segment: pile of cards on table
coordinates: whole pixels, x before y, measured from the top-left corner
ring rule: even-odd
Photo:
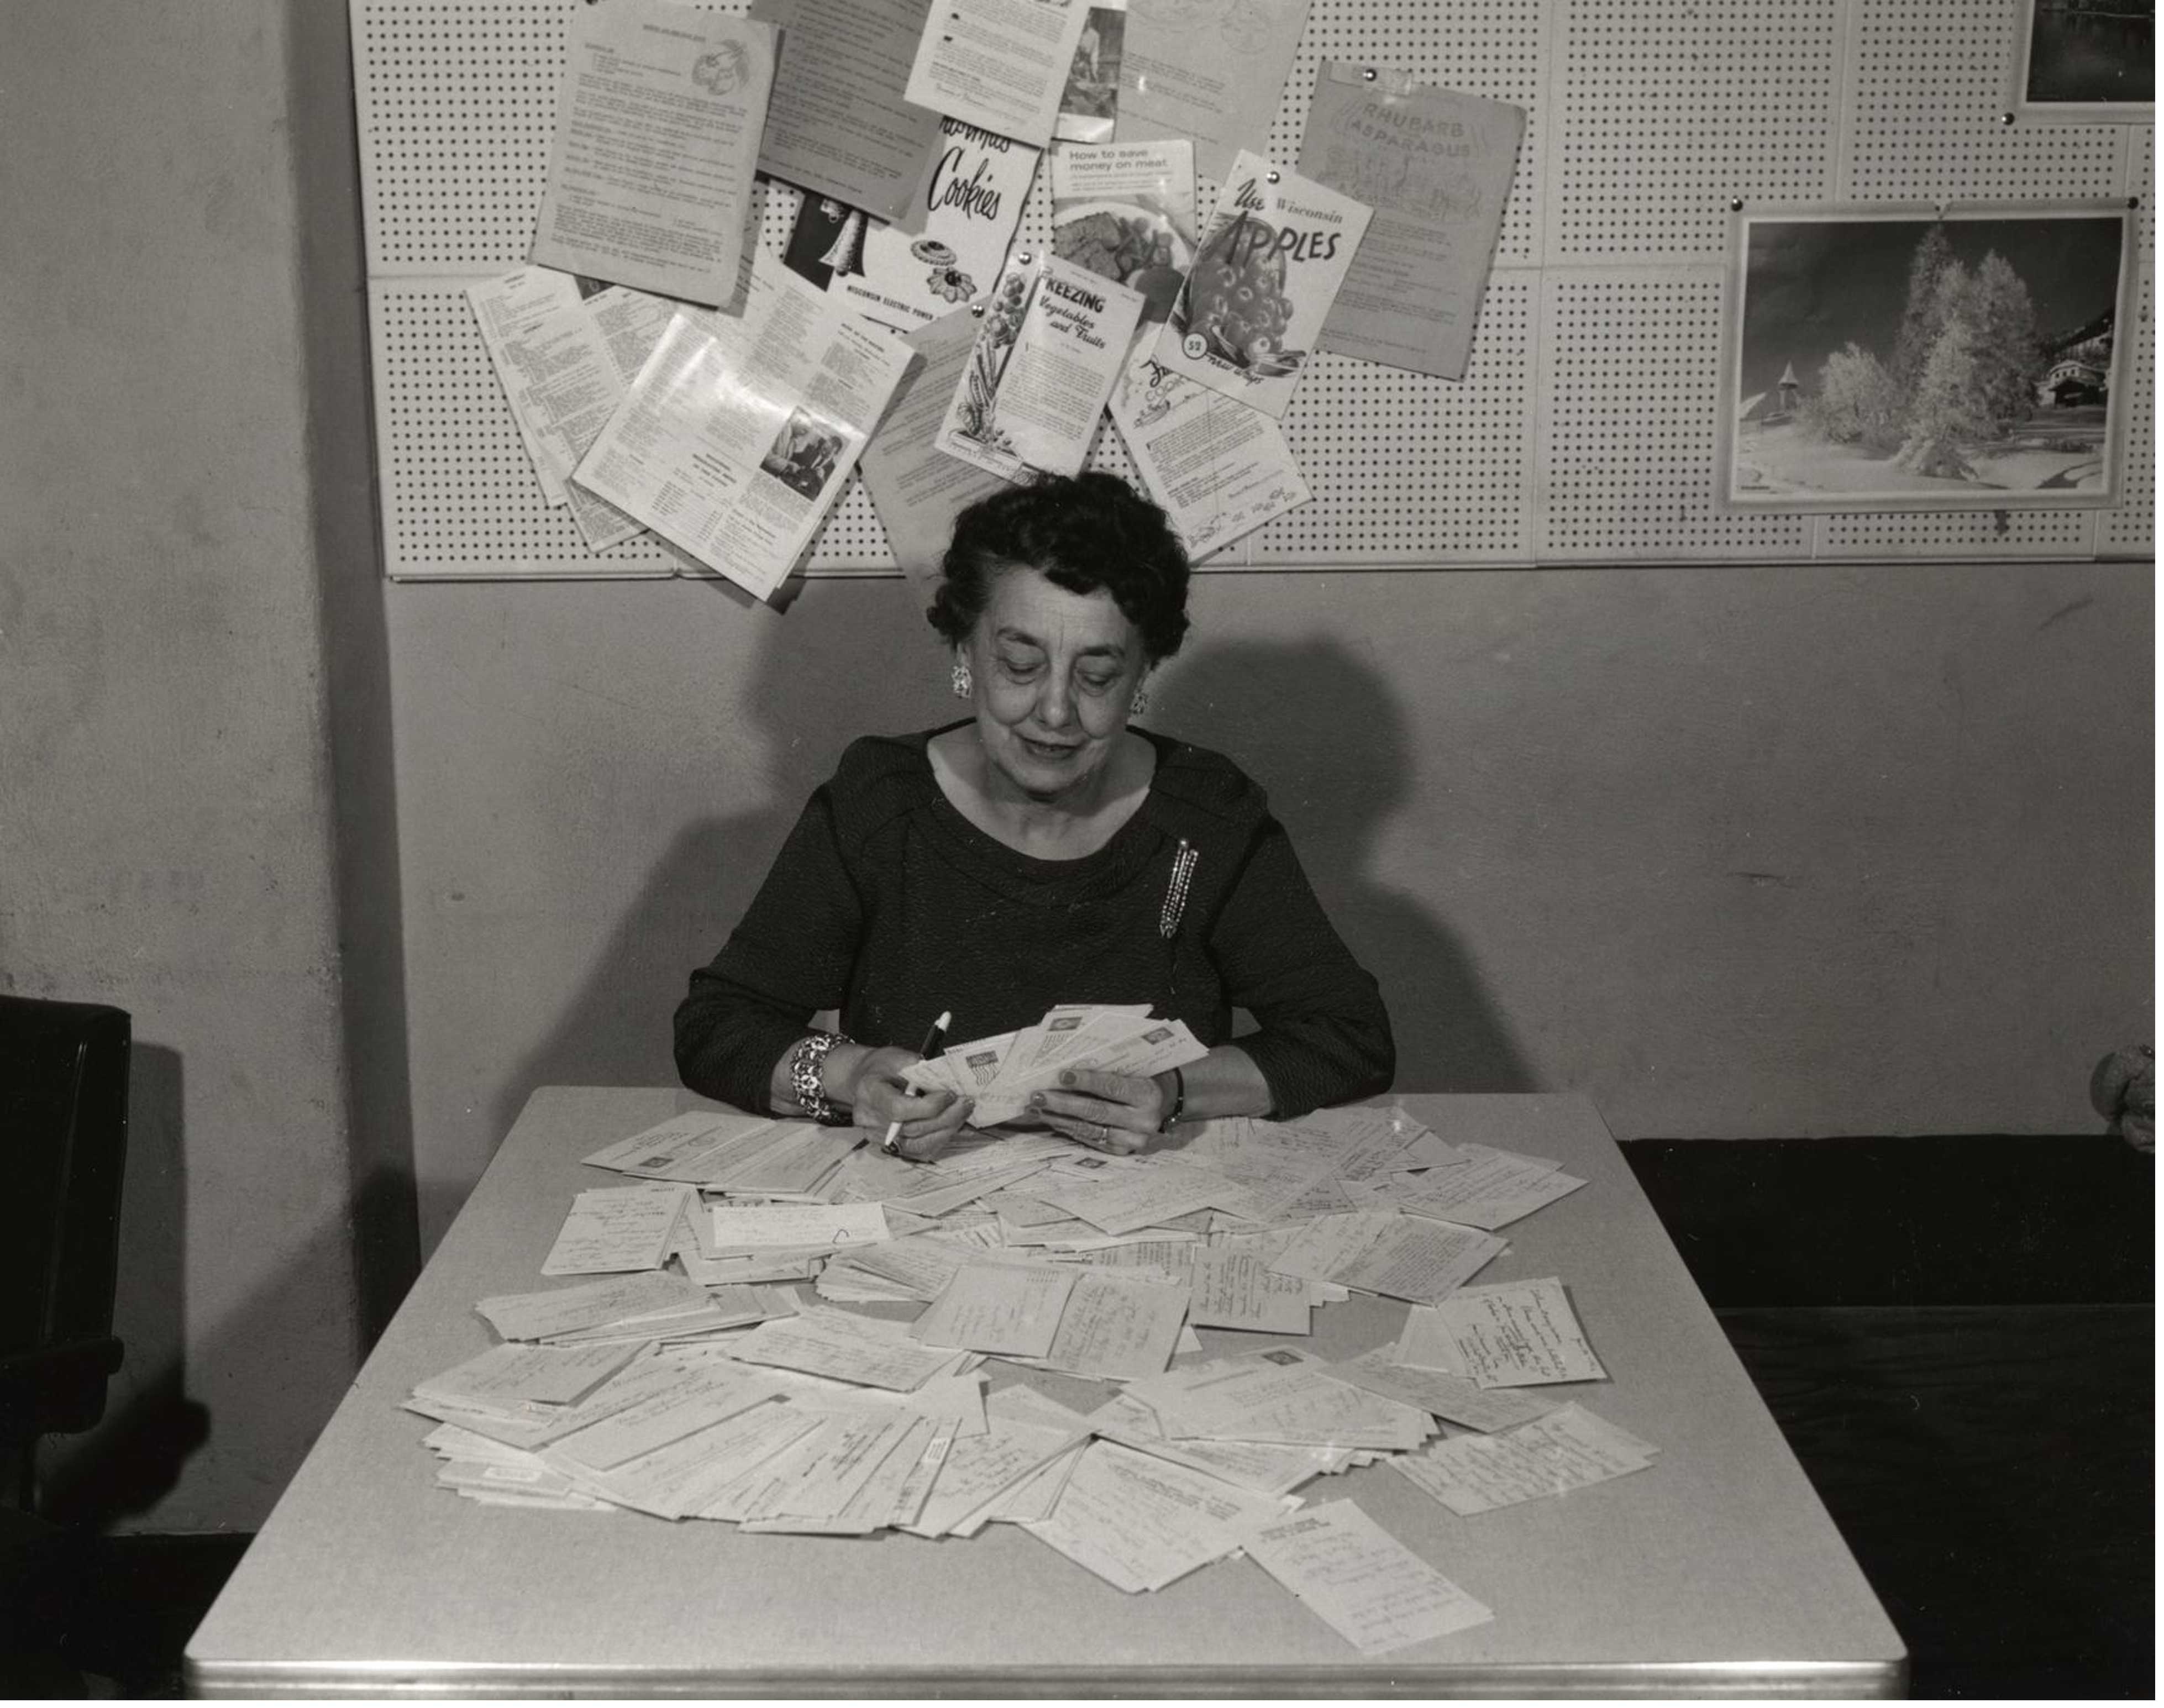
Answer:
[[[685,1343],[795,1311],[790,1296],[773,1288],[738,1285],[706,1287],[679,1274],[655,1270],[546,1292],[484,1299],[475,1307],[506,1343],[526,1342],[552,1348],[596,1344]],[[515,1349],[507,1345],[491,1349],[496,1353]]]
[[[731,1521],[748,1531],[963,1537],[1012,1523],[1123,1591],[1145,1593],[1243,1551],[1349,1641],[1379,1653],[1492,1616],[1348,1500],[1308,1506],[1298,1490],[1316,1478],[1382,1463],[1440,1510],[1464,1517],[1645,1469],[1657,1450],[1547,1386],[1606,1380],[1558,1278],[1475,1283],[1508,1242],[1494,1232],[1582,1185],[1548,1160],[1446,1139],[1398,1110],[1326,1111],[1289,1124],[1249,1117],[1195,1123],[1144,1157],[1097,1156],[1046,1133],[969,1133],[929,1165],[887,1157],[855,1135],[713,1112],[682,1114],[586,1159],[635,1182],[579,1192],[544,1271],[598,1278],[477,1304],[502,1343],[415,1387],[443,1486],[477,1502]],[[924,1065],[1011,1103],[1066,1067],[1115,1063],[1131,1072],[1192,1040],[1136,1011],[1078,1007]],[[1361,1290],[1411,1304],[1399,1342],[1335,1363],[1284,1343],[1207,1357],[1196,1327],[1304,1337],[1316,1308]],[[1032,1370],[1101,1385],[1079,1411],[1028,1386]],[[774,1284],[812,1280],[817,1297]]]
[[[687,1182],[713,1191],[799,1201],[816,1200],[822,1186],[862,1137],[849,1129],[829,1129],[809,1122],[776,1120],[717,1110],[684,1112],[583,1159],[588,1164],[651,1180]]]

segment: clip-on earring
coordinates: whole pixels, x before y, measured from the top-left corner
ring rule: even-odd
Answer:
[[[965,700],[973,698],[974,685],[971,673],[968,662],[958,657],[953,664],[950,678],[952,691],[956,697]]]

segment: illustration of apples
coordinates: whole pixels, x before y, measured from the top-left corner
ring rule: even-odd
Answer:
[[[1285,262],[1277,245],[1277,233],[1269,223],[1245,212],[1206,242],[1190,273],[1186,330],[1203,337],[1214,355],[1242,368],[1256,364],[1259,349],[1273,367],[1282,365],[1289,354],[1280,348],[1291,316],[1291,304],[1284,294]]]

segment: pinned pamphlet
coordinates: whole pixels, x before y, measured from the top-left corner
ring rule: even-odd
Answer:
[[[1052,140],[1069,71],[1090,13],[1083,0],[937,0],[925,26],[905,89],[907,101],[1042,148]]]
[[[944,455],[936,443],[942,421],[969,361],[980,323],[966,308],[959,308],[905,336],[904,342],[917,355],[863,451],[859,469],[897,563],[921,608],[928,608],[938,586],[942,560],[960,510],[1007,486],[1003,477]]]
[[[707,306],[729,303],[737,287],[757,155],[775,64],[775,29],[769,24],[656,0],[614,0],[611,6],[573,8],[564,18],[569,35],[532,261]]]
[[[810,198],[829,197],[884,219],[902,217],[935,140],[938,116],[904,99],[907,70],[930,12],[929,0],[753,0],[748,15],[776,25],[781,32],[780,56],[757,156],[759,171],[803,189]]]
[[[1174,371],[1148,351],[1139,352],[1110,400],[1111,415],[1153,499],[1163,509],[1192,560],[1199,561],[1308,501],[1310,496],[1284,433],[1272,416]]]
[[[859,229],[843,229],[817,261],[828,292],[869,319],[907,333],[955,309],[990,297],[1037,172],[1038,150],[953,118],[941,120],[938,143],[900,218],[884,224],[852,210]],[[806,197],[799,225],[822,218],[817,202]],[[791,241],[792,255],[811,247]]]
[[[1463,378],[1526,120],[1520,107],[1420,83],[1404,72],[1326,60],[1320,65],[1299,160],[1302,174],[1374,206],[1374,217],[1323,327],[1320,347],[1362,359],[1454,380]]]
[[[1053,250],[1060,259],[1138,292],[1146,298],[1141,324],[1147,330],[1166,320],[1195,255],[1197,233],[1192,145],[1182,139],[1155,143],[1060,147],[1050,157]]]
[[[549,505],[568,507],[590,549],[603,550],[642,532],[639,523],[571,481],[570,473],[609,418],[678,305],[670,299],[533,265],[466,286],[467,296]]]
[[[554,507],[568,502],[565,482],[581,451],[614,407],[617,391],[598,389],[596,381],[609,368],[598,331],[581,308],[578,281],[572,275],[545,267],[528,266],[466,286],[465,293],[547,504]],[[580,437],[582,418],[593,416]]]
[[[1126,29],[1119,81],[1117,136],[1123,143],[1176,136],[1193,139],[1198,170],[1206,177],[1228,179],[1237,152],[1263,147],[1277,111],[1310,11],[1310,0],[1157,0],[1135,8]]]
[[[1035,471],[1073,476],[1083,469],[1145,302],[1141,294],[1056,258],[1018,252],[1003,273],[938,435],[938,448],[951,456],[1019,482]]]
[[[1092,0],[1073,55],[1055,125],[1056,139],[1090,143],[1108,142],[1114,135],[1128,0]]]
[[[1284,413],[1369,222],[1368,207],[1244,151],[1239,156],[1155,354],[1165,365],[1277,418]]]
[[[680,310],[575,472],[575,480],[711,568],[764,598],[778,588],[835,499],[911,359],[908,349],[763,255],[752,271],[741,318],[693,309]]]

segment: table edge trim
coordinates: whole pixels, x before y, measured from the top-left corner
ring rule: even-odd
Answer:
[[[183,1661],[183,1687],[194,1697],[486,1697],[542,1695],[750,1696],[754,1695],[1127,1695],[1145,1689],[1184,1695],[1442,1695],[1467,1696],[1619,1695],[1650,1698],[1689,1695],[1752,1697],[1899,1697],[1906,1694],[1909,1665],[1905,1656],[1878,1660],[1808,1662],[1489,1663],[1395,1667],[1379,1658],[1342,1666],[1217,1669],[1189,1667],[775,1669],[752,1670],[553,1667],[544,1664],[230,1663]]]

